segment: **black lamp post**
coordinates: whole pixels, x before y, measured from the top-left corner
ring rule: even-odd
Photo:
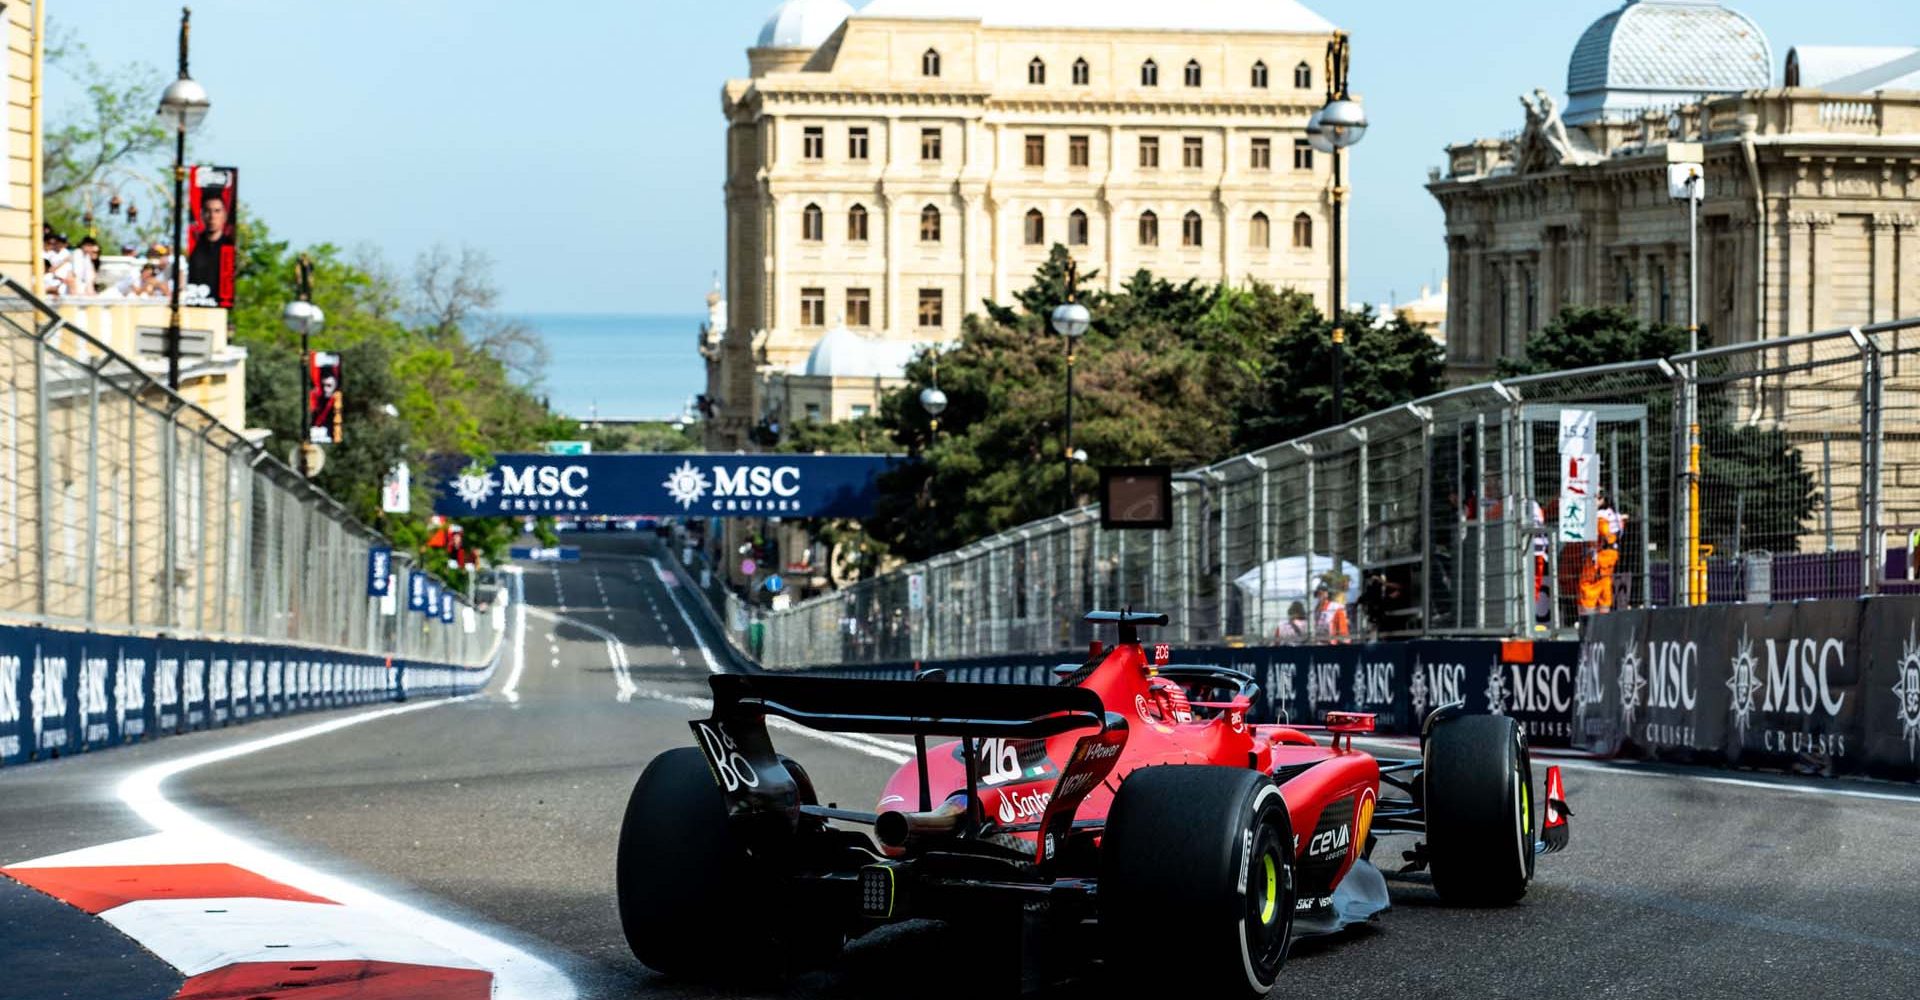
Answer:
[[[1073,475],[1075,460],[1072,417],[1073,409],[1073,374],[1075,358],[1074,350],[1076,342],[1090,326],[1090,312],[1075,300],[1077,268],[1070,262],[1067,273],[1067,301],[1053,309],[1050,320],[1053,329],[1062,335],[1066,349],[1065,440],[1063,450],[1063,511],[1073,507]]]
[[[310,336],[324,325],[324,312],[311,302],[312,260],[303,253],[296,262],[296,298],[283,309],[283,323],[300,337],[302,421],[296,453],[296,469],[303,478],[310,478],[316,470],[309,456],[316,447],[311,441],[312,427],[312,388],[307,383],[311,369]]]
[[[158,114],[175,128],[176,136],[173,195],[173,240],[171,248],[170,315],[166,338],[169,388],[178,391],[180,382],[181,342],[181,288],[184,277],[183,216],[186,134],[203,120],[210,106],[206,90],[190,77],[188,70],[190,8],[183,8],[179,37],[178,78],[166,87],[160,99]]]
[[[1332,173],[1330,238],[1332,285],[1333,353],[1333,424],[1343,422],[1344,330],[1340,323],[1344,303],[1343,268],[1344,202],[1347,191],[1343,183],[1341,150],[1359,142],[1368,127],[1365,111],[1358,102],[1349,99],[1347,84],[1349,57],[1349,37],[1342,31],[1328,44],[1326,62],[1327,103],[1311,117],[1306,129],[1309,143],[1313,148],[1332,155]]]

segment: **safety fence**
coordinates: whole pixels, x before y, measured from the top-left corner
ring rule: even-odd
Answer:
[[[496,644],[482,667],[464,667],[283,644],[101,634],[43,627],[0,625],[0,765],[8,765],[312,710],[475,691],[490,679],[500,646]]]
[[[279,643],[453,665],[480,665],[496,643],[504,620],[456,600],[452,615],[407,614],[405,604],[368,597],[369,559],[385,539],[269,453],[151,376],[146,368],[79,329],[17,282],[0,276],[0,621],[101,632]],[[407,561],[396,553],[395,573],[407,580]],[[216,376],[187,372],[204,387]]]
[[[1686,403],[1695,398],[1702,451],[1697,491],[1704,601],[1728,604],[1920,591],[1920,319],[1709,349],[1690,355],[1501,380],[1455,389],[1191,472],[1175,484],[1172,528],[1156,531],[1102,531],[1096,506],[1071,510],[776,612],[757,612],[759,660],[773,670],[816,664],[898,662],[1073,649],[1092,637],[1079,618],[1086,609],[1130,607],[1170,614],[1170,642],[1229,646],[1475,636],[1570,637],[1585,610],[1672,606],[1688,601],[1685,552],[1693,512]],[[1350,636],[1335,635],[1315,609],[1314,586],[1323,582],[1349,598]],[[1612,514],[1576,518],[1575,500],[1604,492]],[[1583,463],[1568,470],[1567,427],[1582,435]],[[1611,545],[1594,526],[1610,519]]]

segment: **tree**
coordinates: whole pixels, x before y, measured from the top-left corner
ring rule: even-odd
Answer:
[[[1523,358],[1499,358],[1497,369],[1500,377],[1570,370],[1626,361],[1657,359],[1685,352],[1687,345],[1687,332],[1673,325],[1641,323],[1625,308],[1616,305],[1565,307],[1539,331],[1527,337]]]
[[[44,202],[48,224],[77,240],[90,228],[85,221],[91,203],[100,207],[92,213],[98,223],[116,193],[132,206],[147,198],[148,224],[144,227],[126,224],[124,215],[106,220],[118,228],[103,234],[109,243],[118,240],[140,243],[159,232],[166,206],[165,194],[151,173],[149,158],[163,149],[171,136],[153,110],[165,80],[156,68],[138,62],[108,70],[94,61],[85,45],[69,32],[54,27],[46,54],[47,65],[83,84],[85,93],[78,107],[62,110],[45,131],[43,146]]]
[[[1255,356],[1266,364],[1256,393],[1241,410],[1235,441],[1238,450],[1246,451],[1285,441],[1334,425],[1332,381],[1334,323],[1309,307],[1287,316]],[[1342,422],[1430,395],[1443,387],[1443,352],[1434,340],[1400,314],[1380,319],[1369,309],[1342,314],[1338,322],[1344,332]],[[1260,313],[1272,313],[1280,304],[1266,304]]]

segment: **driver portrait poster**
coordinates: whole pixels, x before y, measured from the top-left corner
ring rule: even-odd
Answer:
[[[343,407],[341,362],[338,353],[310,352],[308,356],[307,381],[309,425],[308,432],[310,442],[316,444],[339,444],[342,440],[341,416]]]
[[[190,167],[187,187],[189,224],[185,239],[187,278],[182,290],[182,302],[187,305],[232,308],[237,266],[235,228],[238,216],[237,189],[237,168],[202,166]]]

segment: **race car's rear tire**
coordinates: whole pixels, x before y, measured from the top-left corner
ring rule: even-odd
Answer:
[[[1293,838],[1287,809],[1277,786],[1266,776],[1250,769],[1213,766],[1163,766],[1137,769],[1126,777],[1112,803],[1101,844],[1098,904],[1104,955],[1108,971],[1132,984],[1177,987],[1184,994],[1203,996],[1263,996],[1272,988],[1286,957],[1294,912]]]
[[[1442,720],[1427,736],[1425,769],[1426,849],[1436,891],[1449,903],[1481,906],[1510,904],[1524,896],[1535,868],[1530,764],[1523,734],[1515,720],[1501,716],[1471,715]]]
[[[772,931],[782,926],[814,926],[761,910],[743,915],[741,900],[778,898],[766,876],[756,877],[756,864],[737,841],[727,818],[723,798],[703,755],[693,747],[671,749],[657,756],[644,770],[629,800],[620,835],[616,868],[618,906],[624,933],[634,956],[653,970],[677,977],[711,980],[762,981],[773,979],[808,958],[795,953],[796,942],[779,939]]]

